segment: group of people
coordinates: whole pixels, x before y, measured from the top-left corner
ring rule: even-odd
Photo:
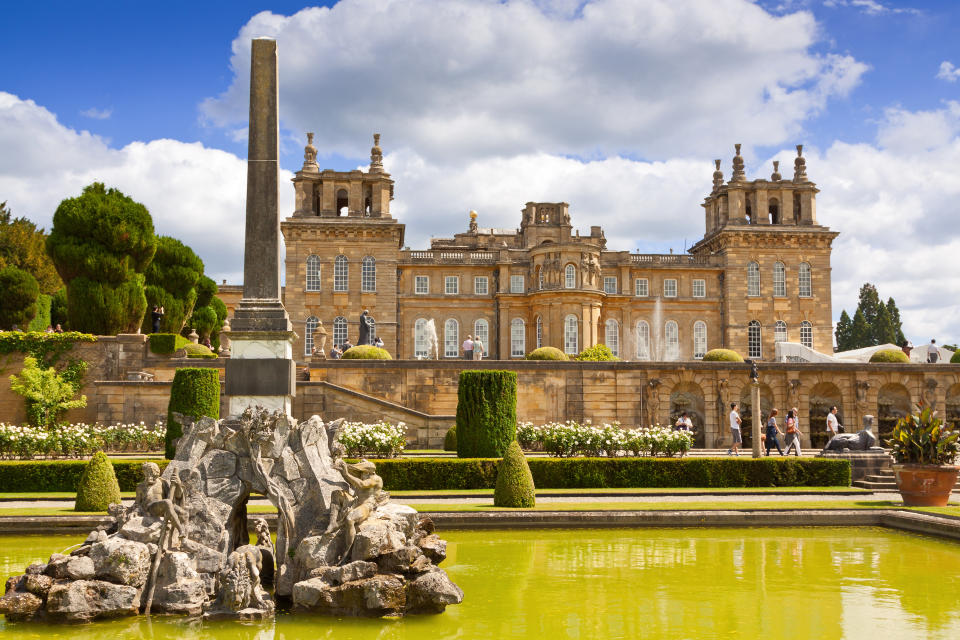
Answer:
[[[765,428],[760,437],[767,456],[771,454],[771,449],[776,448],[781,456],[789,455],[792,450],[797,457],[802,455],[800,443],[801,430],[799,424],[799,413],[797,408],[793,407],[788,411],[783,425],[785,430],[780,429],[777,419],[779,412],[777,408],[772,408],[766,422]],[[738,409],[740,405],[736,402],[731,402],[729,420],[732,443],[726,454],[739,456],[739,449],[742,443],[741,425],[742,421]],[[844,431],[837,418],[838,406],[832,406],[826,418],[826,430],[830,438]],[[781,448],[780,441],[780,436],[784,437],[785,449]]]
[[[45,333],[64,333],[61,324],[58,323],[54,326],[50,325],[45,329]],[[11,329],[12,332],[24,332],[18,325],[14,324]]]
[[[475,339],[469,334],[462,344],[463,358],[466,360],[480,360],[483,358],[484,350],[484,346],[479,337]]]
[[[331,359],[340,359],[345,351],[346,351],[354,346],[350,341],[348,337],[341,345],[333,345],[328,356]],[[384,348],[384,342],[380,336],[377,336],[372,345],[380,348]],[[314,347],[314,354],[318,353],[319,347]]]

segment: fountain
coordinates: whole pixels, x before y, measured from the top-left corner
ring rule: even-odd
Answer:
[[[654,304],[654,309],[650,340],[650,358],[654,361],[663,361],[663,346],[661,338],[661,334],[663,326],[662,313],[662,299],[658,295]]]
[[[439,360],[439,340],[434,319],[430,318],[425,325],[425,330],[427,346],[427,357],[429,358],[431,354],[435,360]]]

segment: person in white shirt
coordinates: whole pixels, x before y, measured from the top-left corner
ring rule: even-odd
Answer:
[[[742,421],[737,410],[738,408],[738,403],[735,402],[731,403],[731,411],[729,415],[730,430],[732,437],[732,444],[726,453],[729,455],[735,455],[739,456],[739,447],[742,442],[741,430],[740,429]]]
[[[930,345],[928,347],[928,363],[934,363],[938,362],[940,354],[939,355],[939,350],[935,343],[935,339],[931,339]]]
[[[473,343],[474,348],[473,357],[474,360],[481,360],[483,356],[483,351],[484,347],[481,340],[478,337]]]
[[[826,418],[826,429],[829,437],[831,438],[840,432],[840,425],[836,416],[838,410],[838,406],[832,406]]]
[[[465,360],[473,360],[474,344],[471,335],[468,335],[466,339],[462,344],[463,351]]]
[[[686,411],[684,411],[677,420],[675,424],[675,429],[683,431],[692,431],[693,427],[693,424]]]

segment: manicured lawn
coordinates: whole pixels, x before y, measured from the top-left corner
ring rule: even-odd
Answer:
[[[731,493],[752,494],[787,493],[801,492],[806,493],[843,492],[851,495],[870,494],[870,490],[841,486],[835,487],[776,487],[716,488],[707,489],[699,488],[583,488],[557,489],[536,489],[537,496],[547,496],[561,494],[573,494],[588,495],[597,493],[602,494],[687,494],[694,495],[707,492],[711,494]],[[479,496],[493,496],[493,489],[465,489],[461,490],[408,490],[390,491],[391,496],[397,497],[416,496],[432,496],[441,497],[450,495]]]

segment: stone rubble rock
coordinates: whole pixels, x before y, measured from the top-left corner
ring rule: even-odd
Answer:
[[[26,578],[26,574],[22,575],[12,576],[6,580],[5,587],[5,594],[17,591],[23,591]]]
[[[183,552],[174,552],[165,554],[159,566],[153,604],[157,610],[172,613],[192,615],[199,615],[208,599],[204,581],[196,570],[189,555]]]
[[[423,555],[419,548],[415,546],[408,545],[390,553],[382,555],[375,560],[381,572],[386,573],[404,573],[409,572],[412,564]]]
[[[24,590],[37,596],[45,599],[47,595],[55,580],[49,576],[41,574],[26,574],[26,578],[23,586]]]
[[[371,560],[383,555],[388,554],[405,546],[404,535],[391,526],[391,522],[378,519],[370,519],[363,523],[357,532],[351,552],[351,560]]]
[[[48,593],[46,611],[53,619],[71,622],[86,622],[94,619],[136,615],[139,609],[139,590],[133,586],[116,584],[98,580],[60,583],[53,585]]]
[[[54,553],[50,557],[46,565],[45,574],[55,579],[67,579],[66,566],[70,558],[64,554]]]
[[[25,571],[26,575],[37,575],[44,574],[46,570],[47,565],[43,563],[33,563],[27,567]]]
[[[441,613],[447,605],[461,603],[463,599],[463,592],[457,585],[452,582],[446,572],[438,568],[425,573],[407,583],[407,612],[412,613]]]
[[[82,556],[72,557],[66,564],[66,577],[72,580],[89,580],[94,578],[95,572],[94,562],[88,557]]]
[[[295,609],[307,609],[331,615],[370,616],[402,615],[406,605],[406,595],[403,581],[399,576],[378,574],[372,577],[336,586],[332,586],[320,578],[314,578],[296,583],[293,590],[293,603]]]
[[[93,545],[89,556],[95,567],[95,574],[97,578],[120,584],[141,587],[145,584],[151,563],[151,555],[147,544],[115,537]]]
[[[0,598],[0,613],[6,616],[7,620],[14,621],[31,619],[43,606],[43,602],[41,598],[31,593],[19,591],[14,591],[6,594]]]
[[[225,478],[233,476],[236,472],[237,466],[237,456],[231,452],[220,450],[216,450],[208,453],[200,464],[206,469],[206,478]]]
[[[431,534],[419,539],[418,546],[427,557],[435,564],[439,564],[446,559],[446,542],[440,538],[435,534]]]
[[[378,568],[377,564],[371,562],[357,561],[341,566],[337,566],[321,567],[311,570],[309,574],[309,578],[319,578],[331,586],[336,586],[348,582],[373,577],[377,572]]]
[[[143,543],[158,543],[160,538],[162,526],[162,521],[158,518],[137,516],[129,519],[120,530],[120,536],[126,539]]]

